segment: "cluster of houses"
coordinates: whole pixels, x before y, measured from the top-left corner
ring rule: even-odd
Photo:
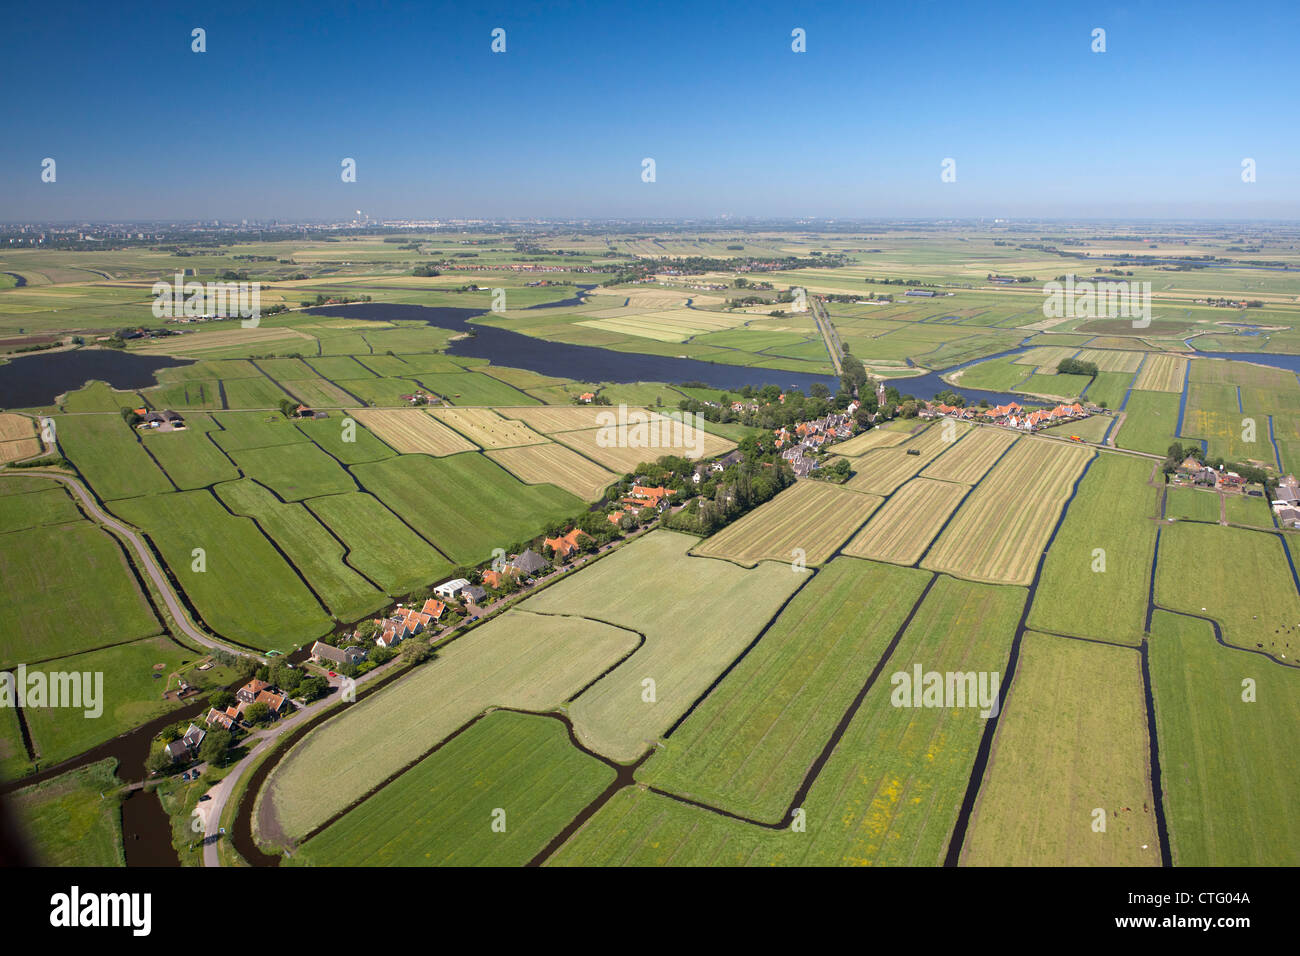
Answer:
[[[140,418],[136,425],[138,430],[178,431],[186,429],[184,418],[178,413],[172,410],[153,411],[145,408],[133,409],[134,414]]]
[[[1240,493],[1244,492],[1247,484],[1246,480],[1236,472],[1226,469],[1216,469],[1204,464],[1194,457],[1190,456],[1180,463],[1171,477],[1170,483],[1175,485],[1211,488],[1217,491]],[[1283,488],[1279,485],[1279,495]]]
[[[774,447],[781,450],[782,457],[789,462],[797,477],[805,477],[818,466],[813,456],[821,451],[824,445],[851,437],[854,429],[854,415],[860,405],[855,401],[850,403],[843,413],[831,413],[821,418],[796,424],[792,429],[783,427],[774,431]]]
[[[618,523],[626,514],[636,517],[642,514],[643,510],[648,508],[659,514],[668,507],[668,499],[672,492],[664,486],[649,486],[634,484],[629,494],[620,499],[620,509],[606,516],[611,523]],[[717,463],[710,463],[697,466],[694,476],[695,483],[699,484],[701,470]],[[721,466],[715,469],[721,471]],[[550,545],[550,538],[546,541]]]
[[[1272,506],[1280,526],[1293,528],[1300,527],[1300,484],[1293,475],[1289,474],[1278,483]]]
[[[436,395],[423,389],[417,389],[414,393],[399,395],[400,400],[412,406],[421,406],[440,403],[441,399]]]
[[[921,418],[947,417],[965,420],[977,420],[1025,431],[1033,431],[1050,426],[1087,418],[1094,413],[1091,408],[1078,402],[1070,404],[1059,404],[1054,407],[1027,411],[1018,403],[1012,402],[1007,404],[985,408],[970,406],[959,407],[940,403],[929,403],[918,413]]]
[[[253,703],[264,703],[273,716],[279,716],[284,712],[289,702],[289,696],[267,682],[253,678],[235,692],[236,703],[224,709],[210,708],[204,723],[209,727],[217,726],[227,730],[234,730],[238,725],[246,708]],[[171,744],[167,750],[174,760],[181,759],[172,754]],[[184,737],[174,743],[185,741]],[[197,753],[197,743],[194,748]]]
[[[591,537],[580,529],[575,527],[565,534],[555,538],[548,537],[544,539],[544,545],[551,548],[557,560],[566,560],[574,553],[581,549],[581,538]]]

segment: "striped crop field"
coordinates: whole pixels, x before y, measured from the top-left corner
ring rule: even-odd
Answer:
[[[1152,354],[1148,355],[1133,387],[1139,390],[1174,392],[1181,392],[1187,370],[1187,358],[1170,354]]]
[[[1096,364],[1099,372],[1123,372],[1132,373],[1137,371],[1143,358],[1143,353],[1139,352],[1110,349],[1085,349],[1076,356],[1079,360]]]
[[[724,454],[736,447],[734,442],[693,427],[687,428],[680,423],[652,416],[648,426],[614,426],[556,433],[554,439],[619,474],[632,472],[642,463],[651,462],[666,454],[692,458],[709,458]]]
[[[1024,440],[1014,446],[968,498],[924,561],[922,566],[979,581],[1014,584],[1030,584],[1039,559],[1076,480],[1094,452],[1089,448],[1050,441]]]
[[[576,431],[595,428],[606,420],[598,416],[611,414],[612,409],[593,406],[544,405],[540,406],[524,406],[496,407],[496,411],[504,417],[521,421],[533,429],[546,434],[565,431]],[[629,406],[627,411],[654,415],[643,408]]]
[[[618,476],[562,445],[548,442],[543,444],[489,451],[487,455],[528,484],[551,483],[576,495],[586,501],[595,501]]]
[[[838,443],[833,446],[833,451],[839,454],[847,456],[859,456],[875,448],[886,447],[897,445],[907,440],[909,436],[906,432],[889,430],[882,428],[874,428],[843,442]]]
[[[405,409],[355,409],[348,413],[399,453],[422,453],[440,457],[467,451],[476,451],[478,447],[453,430],[417,408]]]
[[[964,485],[920,477],[913,480],[892,496],[886,504],[844,548],[846,554],[910,566],[917,561],[969,489]]]
[[[974,427],[968,423],[945,419],[915,436],[902,445],[878,449],[852,462],[856,473],[845,486],[849,489],[876,494],[890,494],[937,457],[949,449]],[[908,454],[912,450],[919,454]]]
[[[459,432],[484,449],[493,449],[546,443],[547,439],[521,422],[504,418],[489,408],[440,408],[429,410],[429,414]]]
[[[1077,349],[1072,347],[1050,346],[1044,346],[1030,349],[1013,360],[1014,364],[1035,366],[1041,370],[1046,371],[1054,370],[1060,361],[1074,355]]]
[[[849,536],[862,525],[883,499],[872,495],[852,493],[830,484],[807,480],[798,482],[758,508],[718,532],[693,549],[694,554],[723,558],[752,567],[762,560],[792,561],[796,549],[802,549],[806,565],[817,565],[825,562]]]
[[[994,427],[980,427],[943,454],[921,473],[922,477],[967,484],[973,484],[979,481],[998,459],[1019,437],[1013,432]]]

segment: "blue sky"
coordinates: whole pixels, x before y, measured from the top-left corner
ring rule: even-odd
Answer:
[[[1296,122],[1300,5],[1289,3],[925,3],[548,3],[533,5],[266,3],[135,4],[128,10],[72,2],[11,8],[0,43],[3,130],[0,146],[0,220],[159,218],[342,219],[359,209],[374,217],[684,216],[1300,218],[1300,129]],[[192,28],[207,30],[207,53],[190,52]],[[357,183],[340,181],[342,158],[357,160]],[[506,29],[506,54],[490,52],[492,28]],[[57,160],[57,182],[39,181],[44,157]],[[793,28],[806,30],[807,53],[791,52]],[[656,160],[656,183],[641,182],[642,158]],[[943,159],[956,160],[956,183],[940,182]],[[1106,53],[1090,51],[1095,27],[1106,29]],[[1257,182],[1240,181],[1245,157],[1256,160]]]

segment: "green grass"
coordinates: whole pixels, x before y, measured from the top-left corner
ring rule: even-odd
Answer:
[[[222,386],[225,398],[225,407],[234,409],[253,408],[278,408],[280,401],[288,397],[287,393],[274,382],[266,378],[243,378],[223,381]]]
[[[491,376],[476,372],[454,373],[423,373],[417,376],[420,383],[454,405],[501,405],[508,406],[541,404],[523,392]]]
[[[1165,516],[1171,518],[1190,519],[1218,524],[1220,518],[1220,495],[1213,490],[1181,487],[1171,487],[1166,491]]]
[[[25,775],[32,769],[22,738],[17,707],[0,707],[0,781],[16,779]]]
[[[289,862],[299,865],[394,866],[522,866],[535,856],[588,804],[614,780],[614,770],[570,745],[565,727],[558,720],[498,710],[486,716],[312,839]],[[493,830],[494,814],[504,831]]]
[[[1175,866],[1295,866],[1300,860],[1300,760],[1297,748],[1283,744],[1300,733],[1300,672],[1215,643],[1210,624],[1157,610],[1153,618],[1150,657],[1165,802]],[[1255,703],[1243,701],[1243,680],[1255,681]]]
[[[347,546],[347,563],[395,596],[434,583],[453,569],[453,564],[369,493],[354,492],[307,500],[304,504]]]
[[[551,485],[527,485],[476,451],[436,459],[423,455],[406,455],[378,462],[354,465],[353,473],[363,486],[412,525],[456,563],[471,564],[488,558],[496,547],[509,548],[512,543],[532,538],[552,522],[578,513],[586,507],[580,499]]]
[[[230,454],[245,475],[265,485],[286,501],[296,501],[311,497],[356,491],[356,483],[337,461],[312,442],[298,442],[282,446],[241,450]]]
[[[1300,652],[1300,603],[1281,542],[1274,534],[1220,526],[1177,522],[1163,526],[1155,598],[1161,606],[1214,618],[1222,625],[1224,641],[1235,646],[1263,650],[1294,662]]]
[[[268,839],[268,831],[281,830],[288,840],[302,837],[492,705],[540,712],[553,709],[638,645],[636,633],[582,618],[535,615],[514,609],[445,646],[434,661],[421,666],[383,690],[348,707],[304,737],[270,775],[260,795],[257,811],[261,838]]]
[[[59,446],[102,499],[110,500],[173,490],[172,484],[150,457],[137,439],[135,432],[118,414],[106,415],[64,415],[57,418],[56,429]]]
[[[140,433],[144,446],[178,487],[183,490],[205,487],[215,482],[229,480],[239,477],[238,469],[226,455],[211,439],[208,433],[218,429],[209,415],[193,414],[186,417],[186,429],[182,431],[160,432],[152,430]]]
[[[0,665],[33,662],[158,633],[161,628],[140,591],[115,538],[84,519],[76,523],[11,532],[0,536],[0,578],[5,582],[0,591]]]
[[[1104,402],[1106,408],[1115,409],[1122,403],[1125,393],[1133,380],[1133,374],[1129,372],[1099,372],[1087,389],[1085,395],[1086,401],[1099,405]]]
[[[356,421],[342,414],[326,419],[312,419],[298,422],[297,427],[325,451],[347,465],[393,457],[394,451]],[[344,424],[351,420],[351,441],[344,441]]]
[[[1115,437],[1117,447],[1164,455],[1171,444],[1178,440],[1176,433],[1178,421],[1179,395],[1175,393],[1140,391],[1135,390],[1130,394],[1124,410],[1125,419]]]
[[[331,621],[313,595],[250,519],[230,515],[209,491],[190,491],[114,503],[114,511],[122,518],[147,532],[159,549],[177,581],[207,623],[217,633],[253,648],[285,650],[325,633]],[[195,571],[194,549],[203,549],[207,570]]]
[[[8,495],[0,497],[0,533],[15,531],[82,520],[82,514],[67,491],[62,486],[48,480],[40,490],[18,495]]]
[[[794,597],[762,639],[637,773],[639,781],[767,822],[778,822],[799,784],[922,591],[929,573],[840,556],[827,565]]]
[[[123,784],[114,774],[116,760],[106,759],[18,791],[10,799],[19,821],[20,831],[42,865],[104,867],[125,866],[120,809],[121,797],[114,791]]]
[[[1023,636],[1017,667],[962,851],[961,864],[981,866],[1087,866],[1160,865],[1160,853],[1150,781],[1147,728],[1140,658],[1137,651],[1029,632]],[[1104,832],[1093,831],[1094,811],[1100,807],[1106,815]]]
[[[137,408],[144,402],[138,392],[127,390],[123,391],[115,390],[105,382],[91,381],[80,389],[66,393],[61,406],[66,412],[110,412],[119,413],[122,407]]]
[[[213,433],[213,438],[220,447],[228,453],[249,449],[285,445],[291,443],[309,441],[308,437],[296,427],[294,422],[285,418],[278,412],[222,412],[213,416],[223,430]]]
[[[231,511],[254,518],[308,580],[334,616],[341,621],[355,620],[387,603],[386,595],[344,562],[345,548],[301,503],[286,503],[279,501],[265,488],[250,478],[218,485],[214,490]]]
[[[1270,528],[1274,526],[1272,512],[1267,501],[1264,497],[1232,495],[1225,495],[1226,515],[1229,522]]]
[[[1147,485],[1153,462],[1108,452],[1097,456],[1081,481],[1047,557],[1028,621],[1032,627],[1078,636],[1085,636],[1137,645],[1142,640],[1156,528],[1154,519],[1158,490]]]

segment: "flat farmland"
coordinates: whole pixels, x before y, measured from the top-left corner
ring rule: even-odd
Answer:
[[[33,438],[37,435],[36,422],[28,416],[11,413],[0,413],[0,442],[7,442]]]
[[[130,426],[117,414],[105,415],[62,415],[55,420],[59,446],[86,479],[101,499],[110,500],[173,490],[173,484],[148,455]]]
[[[928,573],[842,557],[833,560],[796,594],[763,638],[636,774],[638,781],[759,820],[778,823],[801,782],[930,579]]]
[[[0,441],[0,463],[15,461],[35,456],[41,453],[45,449],[42,443],[37,437],[31,437],[5,441]]]
[[[477,449],[474,444],[419,408],[403,409],[351,409],[348,414],[397,451],[404,454],[422,453],[439,457]]]
[[[1171,393],[1151,392],[1141,392],[1134,390],[1130,394],[1124,410],[1125,419],[1114,438],[1117,447],[1164,455],[1171,444],[1178,440],[1177,434],[1179,411],[1179,396]]]
[[[253,478],[273,491],[284,500],[295,501],[327,494],[344,493],[357,490],[355,480],[332,458],[312,442],[297,442],[278,447],[255,448],[232,452],[231,456],[247,477]]]
[[[1095,452],[1085,447],[1027,439],[1015,444],[969,496],[924,560],[922,566],[977,580],[1011,584],[1030,584],[1040,557],[1074,482]]]
[[[1099,372],[1113,372],[1134,373],[1138,371],[1144,355],[1142,352],[1107,349],[1093,349],[1083,349],[1076,357],[1080,360],[1096,364]]]
[[[955,446],[975,426],[946,419],[912,437],[903,445],[877,449],[851,462],[855,473],[844,487],[857,491],[885,495],[890,494],[939,456]],[[918,454],[907,454],[915,450]]]
[[[351,356],[337,355],[336,356],[314,357],[306,362],[315,374],[332,381],[345,382],[350,379],[377,378],[376,374]],[[304,379],[309,376],[295,376],[295,379]]]
[[[345,563],[345,548],[301,503],[280,501],[264,487],[250,478],[217,485],[214,490],[223,503],[234,513],[254,518],[308,581],[336,619],[348,622],[377,609],[387,602],[386,595]]]
[[[962,866],[1160,866],[1161,860],[1150,780],[1149,745],[1139,653],[1131,650],[1026,631],[1014,678],[1001,717],[961,855]],[[1096,808],[1105,810],[1105,832],[1093,831]]]
[[[525,393],[489,375],[476,372],[465,371],[454,373],[419,373],[418,382],[439,396],[449,400],[456,405],[503,406],[541,404]]]
[[[14,531],[0,535],[0,574],[6,585],[0,592],[0,664],[5,666],[55,658],[101,646],[159,633],[161,628],[139,588],[116,540],[86,519],[72,523]]]
[[[491,409],[483,408],[443,408],[429,410],[429,414],[462,434],[481,448],[493,449],[546,443],[548,439],[529,428],[521,422],[504,418]]]
[[[538,432],[549,434],[556,432],[590,430],[602,424],[612,412],[611,408],[585,405],[572,406],[564,405],[545,405],[547,406],[499,407],[495,410],[506,418],[522,421]],[[628,413],[654,414],[641,407],[628,407]]]
[[[12,808],[26,836],[37,850],[37,858],[42,866],[125,867],[120,802],[117,797],[105,799],[103,795],[114,791],[123,784],[114,774],[115,759],[106,759],[67,772],[37,784],[16,791],[10,799]]]
[[[306,500],[303,504],[347,547],[346,563],[379,585],[390,595],[397,596],[438,580],[452,571],[453,563],[421,537],[372,495],[360,491]]]
[[[1300,733],[1300,672],[1215,643],[1210,623],[1156,610],[1151,624],[1150,663],[1166,810],[1174,866],[1296,866],[1300,861],[1300,818],[1294,811],[1300,803],[1300,755],[1294,747],[1278,745]],[[1242,701],[1244,678],[1255,681],[1256,699],[1251,704]]]
[[[280,402],[288,396],[285,390],[269,379],[263,377],[234,379],[222,382],[222,389],[225,399],[225,407],[235,409],[277,408]]]
[[[367,378],[346,381],[347,390],[369,405],[378,406],[394,406],[409,407],[408,402],[401,397],[412,394],[419,390],[419,385],[414,379],[392,378]]]
[[[674,455],[691,458],[709,458],[724,454],[735,447],[734,442],[692,427],[688,430],[684,425],[660,419],[656,416],[646,425],[609,426],[586,430],[560,432],[552,435],[554,440],[561,442],[586,457],[621,475],[635,470],[637,466],[666,455]]]
[[[837,443],[833,447],[833,451],[839,454],[852,457],[862,455],[875,448],[892,446],[900,444],[910,437],[907,432],[889,430],[878,426],[847,440]]]
[[[286,327],[262,327],[250,328],[236,327],[150,340],[146,344],[131,349],[132,352],[149,355],[203,356],[207,353],[213,353],[247,347],[253,352],[270,343],[282,344],[287,340],[298,340],[293,344],[304,345],[315,340],[309,335]]]
[[[490,556],[494,547],[508,548],[512,543],[534,536],[549,524],[580,512],[586,505],[575,496],[551,485],[526,485],[496,463],[474,452],[436,459],[417,454],[353,466],[353,472],[364,487],[414,527],[455,563],[475,563]]]
[[[832,484],[808,480],[800,480],[766,503],[716,532],[692,550],[693,554],[730,560],[751,567],[766,559],[788,564],[795,559],[795,549],[802,549],[805,565],[820,565],[866,521],[883,499],[874,496],[850,492]]]
[[[111,509],[126,521],[145,531],[157,546],[175,578],[209,626],[218,633],[253,648],[285,650],[326,632],[331,621],[310,591],[249,518],[232,516],[206,489],[116,501]],[[203,549],[204,570],[197,570],[194,549]]]
[[[523,605],[530,611],[597,618],[645,634],[647,640],[634,654],[578,697],[568,708],[579,739],[594,750],[620,762],[633,761],[685,711],[773,617],[782,603],[807,577],[782,564],[765,563],[749,571],[728,562],[690,556],[687,552],[696,538],[659,529],[610,554],[591,567],[540,592]],[[645,678],[654,680],[654,702],[643,700]]]
[[[1177,487],[1169,487],[1166,493],[1165,518],[1190,519],[1215,523],[1219,523],[1222,501],[1220,495],[1212,489]]]
[[[487,455],[528,484],[552,483],[586,501],[598,500],[609,485],[617,479],[616,475],[560,444],[548,442],[544,444],[491,451]]]
[[[905,707],[893,705],[892,673],[911,673],[914,663],[929,671],[1003,671],[1025,595],[1024,589],[977,584],[940,576],[906,630],[880,678],[870,690],[804,801],[807,833],[762,829],[632,787],[620,792],[580,828],[548,862],[558,865],[937,865],[943,862],[985,724],[978,707]]]
[[[952,446],[921,472],[922,477],[970,485],[978,482],[997,460],[1019,437],[1016,433],[1004,429],[991,427],[978,427],[961,441]],[[943,429],[943,422],[938,427]]]
[[[1134,389],[1178,393],[1182,391],[1188,368],[1188,359],[1177,355],[1153,353],[1147,356],[1134,384]]]
[[[529,614],[516,608],[439,650],[437,657],[381,691],[357,702],[309,733],[269,775],[255,811],[262,839],[299,839],[362,796],[387,777],[435,746],[463,724],[492,706],[538,711],[553,709],[637,646],[640,637],[629,630],[575,616]]]
[[[865,526],[844,548],[845,554],[910,566],[919,560],[935,536],[969,490],[967,486],[920,477],[912,480],[893,495]]]
[[[313,408],[322,407],[327,408],[352,406],[358,404],[359,398],[347,391],[342,386],[321,378],[310,378],[283,382],[283,387],[294,399]]]
[[[345,465],[349,465],[394,457],[394,451],[363,426],[358,425],[359,420],[345,414],[336,418],[303,420],[296,423],[296,427],[325,451]],[[349,421],[354,422],[350,430],[345,424]]]
[[[1014,358],[1014,364],[1035,366],[1043,371],[1051,371],[1055,370],[1060,361],[1073,356],[1078,350],[1073,347],[1051,346],[1038,346],[1030,349]]]
[[[1161,531],[1154,600],[1163,607],[1213,618],[1222,625],[1224,642],[1241,647],[1261,650],[1294,662],[1300,653],[1300,601],[1281,540],[1274,534],[1238,528],[1183,522],[1164,525]],[[1233,575],[1190,572],[1207,555],[1213,555],[1217,565],[1234,569]]]
[[[221,412],[211,416],[221,427],[220,431],[212,432],[212,439],[227,453],[249,449],[285,445],[297,442],[306,442],[310,439],[295,426],[294,422],[285,418],[278,412],[271,413],[263,411],[238,411],[234,412]]]
[[[1136,645],[1142,641],[1155,540],[1158,490],[1146,484],[1156,462],[1105,452],[1092,463],[1068,509],[1045,562],[1028,621],[1031,626],[1054,632]]]
[[[186,428],[181,431],[160,432],[153,430],[142,432],[140,438],[144,446],[180,490],[188,490],[205,487],[215,482],[232,480],[239,477],[239,470],[226,454],[209,438],[208,433],[219,428],[209,415],[191,414],[186,417]]]
[[[575,816],[614,780],[615,770],[570,745],[566,728],[557,719],[495,710],[306,843],[290,860],[296,865],[391,866],[522,866],[540,852]],[[488,824],[497,812],[504,812],[505,831],[496,833]]]
[[[0,495],[0,533],[23,530],[36,527],[60,524],[82,520],[83,516],[78,506],[63,486],[52,481],[47,481],[37,490],[22,494]]]

